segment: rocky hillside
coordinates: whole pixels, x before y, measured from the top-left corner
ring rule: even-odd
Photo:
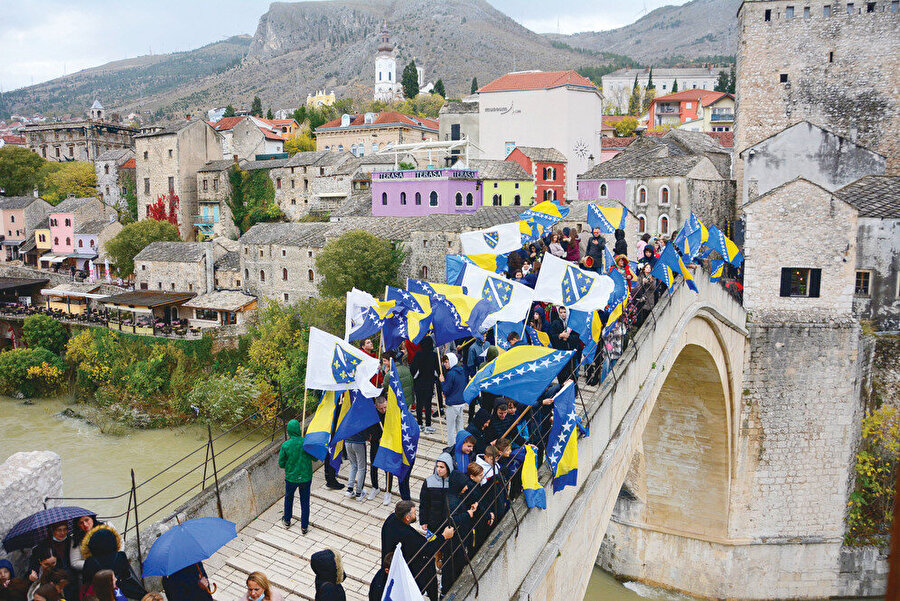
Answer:
[[[655,64],[672,63],[710,56],[734,56],[737,51],[737,23],[736,14],[742,0],[694,0],[680,6],[664,6],[649,13],[632,24],[617,29],[599,32],[586,32],[569,35],[547,34],[549,39],[577,48],[598,51],[609,51],[624,55],[645,64]]]

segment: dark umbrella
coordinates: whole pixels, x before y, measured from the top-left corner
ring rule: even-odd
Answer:
[[[50,538],[50,526],[62,522],[67,522],[71,533],[73,529],[73,521],[84,516],[97,517],[95,512],[75,506],[64,506],[62,507],[52,507],[33,514],[21,520],[7,533],[2,542],[3,548],[8,552],[31,548],[45,541]]]

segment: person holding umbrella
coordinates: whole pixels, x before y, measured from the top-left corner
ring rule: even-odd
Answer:
[[[211,587],[202,562],[197,562],[162,578],[162,583],[167,599],[182,601],[214,601],[211,593],[216,591],[215,585]]]

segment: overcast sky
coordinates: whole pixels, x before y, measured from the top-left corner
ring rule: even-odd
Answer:
[[[0,21],[0,88],[4,91],[44,81],[111,61],[145,54],[189,50],[235,34],[254,34],[260,16],[267,10],[270,0],[61,0],[18,0],[3,3]],[[572,33],[580,31],[610,29],[631,23],[648,11],[667,4],[683,4],[688,0],[567,0],[555,3],[544,0],[487,0],[493,5],[527,27],[540,33],[551,32]]]

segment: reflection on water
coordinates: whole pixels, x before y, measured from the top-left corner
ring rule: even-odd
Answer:
[[[138,500],[150,499],[138,508],[141,521],[153,522],[177,508],[182,501],[172,502],[160,516],[152,514],[192,487],[185,500],[200,490],[206,451],[207,431],[205,426],[195,425],[159,430],[135,430],[124,436],[102,434],[98,428],[80,420],[58,415],[69,405],[61,398],[37,400],[32,406],[20,401],[0,396],[0,462],[19,451],[50,450],[61,456],[65,497],[106,497],[118,495],[130,489],[130,469],[134,469],[138,484],[189,453],[201,449],[170,472],[138,489]],[[243,461],[235,458],[258,443],[262,447],[267,439],[260,430],[239,441],[247,432],[221,437],[214,442],[216,461],[220,474]],[[128,493],[117,499],[101,501],[72,501],[66,504],[87,506],[102,516],[118,515],[126,512]],[[188,472],[192,473],[164,492],[149,498],[166,485]],[[117,526],[124,527],[125,517],[115,518]],[[210,461],[206,485],[211,483],[212,465]]]

